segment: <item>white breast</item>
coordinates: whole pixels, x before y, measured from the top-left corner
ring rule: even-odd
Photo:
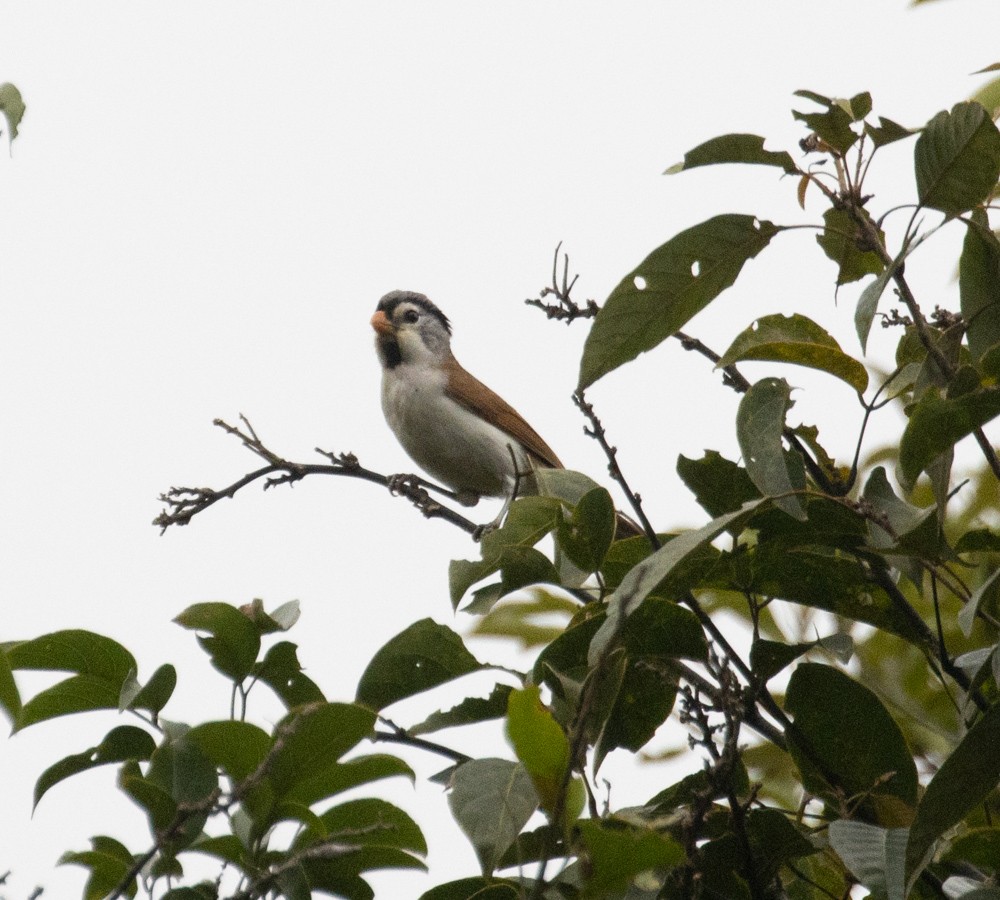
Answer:
[[[485,496],[505,496],[513,491],[517,479],[509,445],[513,446],[518,468],[522,474],[530,471],[530,463],[521,446],[511,437],[452,400],[445,392],[445,373],[437,368],[404,363],[383,372],[382,405],[387,422],[410,457],[431,476],[453,490]],[[519,483],[518,490],[522,491],[525,485]]]

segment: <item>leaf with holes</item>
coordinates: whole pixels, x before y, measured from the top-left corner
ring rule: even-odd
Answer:
[[[760,318],[738,336],[723,355],[716,367],[720,368],[744,360],[787,362],[824,371],[844,381],[861,394],[868,386],[868,374],[861,363],[844,353],[835,339],[820,326],[810,319],[799,314],[788,316],[776,314]]]
[[[746,262],[759,254],[782,228],[746,215],[728,214],[715,217],[682,232],[654,251],[614,289],[598,314],[587,338],[581,363],[578,387],[584,389],[610,372],[656,346],[679,330],[690,319],[735,282]]]
[[[191,605],[173,620],[186,629],[207,632],[207,636],[198,636],[197,641],[210,657],[213,666],[229,678],[239,681],[250,675],[260,649],[260,631],[248,616],[232,605],[219,602],[208,602]]]
[[[789,515],[802,522],[807,518],[801,499],[794,493],[805,488],[801,457],[796,454],[786,453],[782,441],[786,415],[791,404],[789,384],[783,379],[765,378],[751,386],[740,402],[736,423],[738,440],[748,475],[762,494],[775,498],[775,504]]]
[[[68,756],[46,769],[38,779],[35,786],[33,804],[36,808],[43,795],[51,788],[60,782],[76,774],[99,766],[130,760],[149,760],[157,744],[150,734],[143,729],[133,726],[119,726],[112,729],[99,744],[81,753]]]
[[[455,631],[428,618],[415,623],[393,638],[377,652],[362,675],[357,690],[357,701],[378,711],[397,701],[432,688],[469,673],[480,670],[484,667],[466,648],[460,636]]]

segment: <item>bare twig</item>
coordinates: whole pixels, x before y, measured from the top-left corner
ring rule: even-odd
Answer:
[[[599,305],[592,299],[588,299],[582,307],[572,299],[571,292],[579,276],[575,275],[569,280],[568,271],[569,265],[568,254],[563,254],[563,270],[560,282],[558,271],[559,253],[562,245],[561,241],[557,246],[554,254],[551,285],[541,289],[539,297],[525,300],[525,304],[543,310],[548,318],[563,321],[568,324],[578,318],[594,318],[599,311]],[[557,303],[553,304],[545,303],[543,299],[550,296],[556,297]]]
[[[660,549],[660,542],[652,526],[643,509],[640,495],[631,489],[617,461],[617,449],[608,442],[606,432],[591,403],[586,400],[582,389],[573,393],[573,401],[590,423],[590,427],[585,427],[585,433],[596,440],[603,450],[608,461],[608,470],[611,476],[621,487],[647,539],[654,550]]]
[[[264,445],[247,419],[241,414],[244,429],[229,424],[221,419],[216,419],[213,424],[239,439],[244,446],[267,463],[222,489],[183,487],[172,487],[158,498],[167,506],[152,522],[164,532],[171,525],[186,525],[196,515],[222,499],[230,499],[242,488],[263,478],[265,490],[278,485],[294,483],[309,475],[332,475],[362,479],[387,487],[391,492],[405,497],[428,518],[439,518],[471,534],[475,532],[477,524],[431,497],[424,481],[416,476],[388,476],[362,467],[354,453],[336,453],[316,448],[316,452],[328,460],[326,464],[293,462],[278,455]]]

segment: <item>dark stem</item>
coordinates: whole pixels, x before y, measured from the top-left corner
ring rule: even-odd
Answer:
[[[238,439],[252,452],[266,461],[267,465],[251,472],[222,489],[182,487],[172,487],[158,498],[167,505],[152,522],[164,532],[172,525],[187,525],[193,517],[223,499],[231,499],[243,488],[263,478],[265,490],[283,484],[293,484],[309,475],[330,475],[362,479],[388,488],[394,493],[405,497],[428,518],[441,519],[472,535],[479,526],[464,516],[431,497],[424,481],[416,476],[388,476],[362,467],[354,453],[335,453],[316,448],[317,453],[329,460],[327,464],[305,464],[286,460],[267,448],[259,439],[247,419],[241,416],[246,432],[217,418],[213,423]]]

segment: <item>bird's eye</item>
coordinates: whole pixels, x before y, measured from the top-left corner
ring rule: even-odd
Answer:
[[[408,323],[412,324],[417,322],[419,318],[419,315],[417,311],[411,309],[405,311],[403,315],[403,320]]]

